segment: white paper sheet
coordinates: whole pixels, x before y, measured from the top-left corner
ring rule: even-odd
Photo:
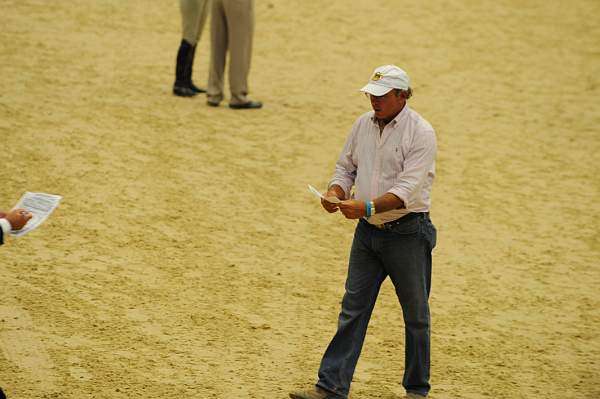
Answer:
[[[32,217],[25,225],[22,229],[10,232],[10,234],[15,237],[20,237],[35,229],[45,221],[58,205],[62,197],[57,195],[42,193],[25,192],[13,209],[18,208],[22,208],[32,213]]]
[[[309,184],[308,187],[309,191],[318,197],[327,201],[331,203],[341,203],[341,200],[338,198],[333,196],[325,197],[315,188]]]

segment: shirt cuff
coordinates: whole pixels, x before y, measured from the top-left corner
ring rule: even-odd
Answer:
[[[7,219],[3,218],[0,218],[0,227],[5,235],[11,232],[12,231],[12,227],[10,223]]]

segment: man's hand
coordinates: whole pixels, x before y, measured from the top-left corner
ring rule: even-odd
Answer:
[[[9,221],[13,230],[20,230],[32,217],[31,213],[23,209],[18,208],[12,211],[7,214],[5,214],[4,218]]]
[[[326,198],[333,197],[337,198],[342,201],[345,199],[345,194],[342,188],[338,185],[334,184],[329,188],[327,192],[324,196]],[[332,213],[336,212],[339,208],[340,203],[333,203],[321,198],[321,203],[323,207],[327,212]]]
[[[339,204],[339,208],[346,218],[351,219],[357,219],[366,216],[366,205],[364,201],[351,200],[347,200]]]
[[[326,199],[322,198],[321,203],[323,207],[327,212],[332,213],[336,212],[339,208],[338,207],[339,203],[333,203],[326,200]],[[332,197],[334,197],[339,198],[337,191],[333,189],[329,189],[325,195],[323,196],[327,198]]]

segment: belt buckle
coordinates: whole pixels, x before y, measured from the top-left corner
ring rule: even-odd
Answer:
[[[385,224],[374,224],[375,227],[380,230],[385,230],[386,227]]]

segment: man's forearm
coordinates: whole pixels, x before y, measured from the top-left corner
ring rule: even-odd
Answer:
[[[380,213],[388,211],[395,209],[400,209],[405,208],[404,201],[395,195],[389,192],[373,200],[375,207],[376,213]]]

